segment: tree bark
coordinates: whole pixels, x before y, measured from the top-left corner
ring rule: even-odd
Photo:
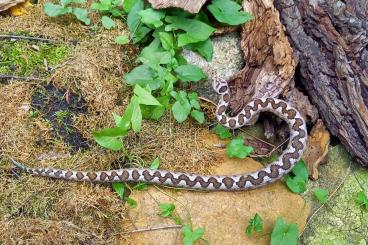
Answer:
[[[350,152],[363,166],[368,167],[368,43],[368,2],[364,0],[348,0],[344,1],[334,0],[276,0],[275,4],[280,13],[281,19],[286,28],[287,33],[298,58],[300,66],[301,82],[308,94],[311,101],[318,109],[320,115],[333,135],[337,135]]]

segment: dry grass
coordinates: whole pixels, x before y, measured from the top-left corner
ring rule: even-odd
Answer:
[[[123,163],[122,153],[106,151],[94,143],[88,151],[71,154],[67,145],[63,142],[54,138],[49,124],[41,117],[33,118],[29,117],[31,95],[41,83],[20,81],[0,86],[0,207],[0,244],[11,244],[23,242],[29,244],[99,244],[105,242],[111,244],[126,243],[123,226],[125,221],[125,207],[112,191],[109,185],[92,185],[51,180],[23,175],[19,176],[12,174],[8,156],[33,166],[49,166],[65,168],[102,170],[117,167]],[[28,15],[17,18],[8,17],[0,19],[0,33],[19,32],[39,35],[67,43],[72,40],[78,40],[78,45],[73,48],[73,54],[58,65],[49,78],[57,87],[70,90],[82,95],[88,104],[88,113],[74,118],[75,126],[85,138],[92,140],[92,132],[97,129],[113,126],[112,112],[121,114],[129,101],[131,90],[121,82],[122,76],[133,67],[138,48],[134,46],[116,46],[113,42],[115,36],[126,31],[124,25],[120,24],[118,30],[93,32],[90,27],[83,26],[70,17],[53,19],[46,17],[42,10],[42,3],[32,7]],[[179,125],[167,114],[160,122],[145,122],[142,132],[138,135],[129,134],[126,144],[132,159],[137,165],[142,165],[160,156],[162,163],[161,168],[206,173],[214,158],[213,153],[206,149],[200,139],[205,130],[193,122],[187,122]]]

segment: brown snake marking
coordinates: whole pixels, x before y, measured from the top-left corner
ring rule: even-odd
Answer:
[[[253,117],[257,116],[260,112],[267,111],[272,112],[280,117],[288,123],[290,131],[290,140],[286,149],[278,159],[264,168],[252,173],[248,173],[228,176],[206,176],[160,170],[153,170],[145,168],[133,168],[104,171],[95,171],[89,172],[65,170],[46,168],[30,168],[19,163],[11,158],[14,165],[29,174],[59,179],[90,182],[142,182],[191,189],[233,191],[252,189],[260,187],[273,182],[281,178],[290,171],[295,164],[301,157],[304,151],[306,145],[307,133],[305,123],[297,110],[293,108],[284,101],[272,98],[256,99],[244,107],[242,111],[233,117],[228,116],[226,112],[230,99],[229,89],[226,81],[218,79],[214,81],[213,88],[222,96],[217,107],[216,115],[219,123],[232,129],[236,129],[248,124]]]

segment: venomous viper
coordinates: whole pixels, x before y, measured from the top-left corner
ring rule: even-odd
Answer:
[[[142,182],[189,189],[195,189],[217,191],[237,191],[257,188],[273,182],[281,178],[291,170],[295,164],[301,157],[306,146],[307,134],[305,122],[298,111],[282,100],[271,98],[256,99],[245,106],[240,113],[233,117],[228,116],[226,113],[230,98],[229,89],[227,82],[221,79],[216,79],[213,83],[214,90],[221,95],[220,101],[217,107],[216,114],[219,123],[226,127],[233,129],[239,128],[249,123],[251,119],[258,115],[261,112],[267,111],[276,114],[288,123],[290,131],[290,139],[287,147],[278,159],[264,168],[251,173],[223,176],[207,176],[160,170],[153,170],[146,168],[130,168],[105,171],[93,171],[87,172],[55,169],[49,168],[31,168],[23,165],[12,159],[13,164],[20,169],[30,174],[37,176],[41,176],[66,180],[93,182]]]

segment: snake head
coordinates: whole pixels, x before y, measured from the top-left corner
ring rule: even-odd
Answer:
[[[216,76],[215,75],[212,79],[212,85],[214,90],[219,94],[224,94],[228,92],[228,86],[227,81],[223,78]]]

